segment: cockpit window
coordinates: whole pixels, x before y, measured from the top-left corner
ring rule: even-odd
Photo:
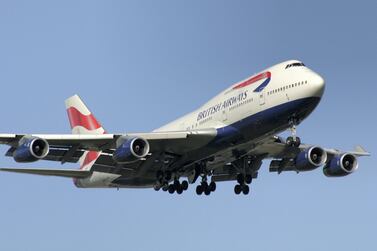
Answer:
[[[294,63],[286,65],[285,69],[287,69],[291,67],[304,66],[305,66],[304,63],[300,62],[296,62],[298,63]]]

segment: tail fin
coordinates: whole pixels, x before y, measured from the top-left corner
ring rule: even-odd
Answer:
[[[74,95],[65,101],[67,111],[70,123],[72,130],[72,134],[104,134],[105,131],[101,125],[93,115],[78,95]]]
[[[72,130],[72,134],[105,134],[106,132],[104,129],[77,94],[65,100],[65,103],[71,128]],[[80,165],[80,169],[85,170],[90,170],[93,165],[99,156],[100,156],[101,152],[91,151],[85,151],[79,161]]]

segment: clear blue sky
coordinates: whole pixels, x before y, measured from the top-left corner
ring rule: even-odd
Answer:
[[[70,133],[63,101],[72,94],[79,93],[108,130],[112,132],[149,131],[197,107],[229,85],[269,66],[288,59],[299,59],[323,76],[327,84],[325,94],[319,108],[297,129],[304,142],[351,150],[358,143],[373,153],[373,157],[360,159],[359,172],[345,178],[331,179],[324,177],[320,169],[307,173],[269,174],[265,162],[258,178],[253,184],[251,196],[234,196],[232,182],[218,184],[218,191],[209,197],[195,196],[194,186],[181,196],[148,190],[76,189],[68,179],[0,173],[0,250],[8,250],[177,250],[321,250],[377,250],[377,221],[376,110],[377,28],[376,1],[189,1],[0,1],[0,34],[1,132],[46,133]],[[58,163],[38,162],[27,167],[60,167]],[[1,157],[1,166],[19,166],[10,159]]]

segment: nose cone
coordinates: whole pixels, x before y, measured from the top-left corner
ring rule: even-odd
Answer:
[[[310,83],[310,84],[312,87],[313,92],[313,96],[318,97],[322,97],[323,94],[325,89],[325,81],[319,74],[313,73]]]

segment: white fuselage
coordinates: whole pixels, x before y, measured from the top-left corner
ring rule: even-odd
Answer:
[[[297,60],[291,60],[273,66],[263,71],[233,85],[210,100],[198,109],[155,130],[155,132],[190,131],[209,128],[217,130],[217,137],[211,147],[211,151],[206,152],[206,149],[202,149],[200,154],[195,155],[198,159],[210,157],[202,154],[212,154],[216,151],[223,151],[231,145],[215,143],[231,141],[233,145],[248,142],[274,134],[287,129],[289,116],[297,116],[298,122],[308,116],[318,103],[324,91],[324,79]],[[111,182],[121,176],[117,174],[94,172],[92,176],[80,181],[80,187],[115,187]],[[137,185],[125,185],[122,187],[149,187],[153,184],[139,184]],[[242,141],[234,141],[235,133],[241,135]],[[186,160],[194,162],[195,158]]]
[[[321,97],[324,90],[324,81],[322,77],[305,66],[292,66],[286,69],[287,65],[301,63],[295,59],[278,64],[233,85],[213,98],[198,109],[154,131],[167,131],[190,130],[209,128],[220,128],[234,123],[245,118],[279,105],[295,100],[313,97]],[[260,74],[266,72],[270,72],[271,76],[270,80],[266,87],[260,92],[254,92],[257,86],[263,82],[265,78],[259,80],[244,87],[233,89],[234,87],[239,85]],[[238,100],[232,104],[224,105],[224,102],[237,96],[242,95],[242,100]],[[202,116],[198,119],[202,111],[208,111],[206,116]],[[216,111],[216,106],[220,104],[223,106]]]

